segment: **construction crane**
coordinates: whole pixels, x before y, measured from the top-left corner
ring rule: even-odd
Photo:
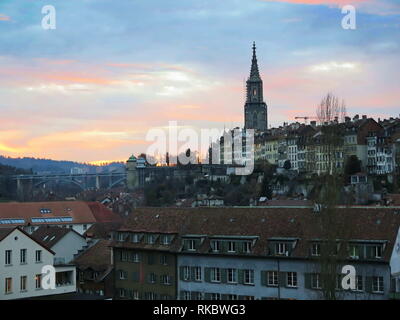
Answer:
[[[318,117],[310,116],[298,116],[294,118],[297,119],[303,119],[305,124],[307,124],[308,119],[318,119]]]

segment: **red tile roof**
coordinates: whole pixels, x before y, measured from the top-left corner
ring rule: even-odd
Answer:
[[[32,223],[32,218],[43,218],[66,217],[72,217],[72,222],[57,222],[57,224],[75,224],[92,223],[118,219],[121,218],[109,210],[103,205],[99,203],[90,203],[82,201],[55,201],[53,202],[22,202],[0,203],[0,219],[25,219],[25,224],[32,224],[39,225],[48,223]],[[47,210],[43,213],[43,209]]]
[[[287,207],[283,208],[228,208],[137,208],[120,230],[123,231],[161,233],[176,233],[181,237],[185,235],[230,236],[257,236],[258,240],[253,250],[253,254],[260,255],[265,255],[268,249],[268,241],[272,238],[296,238],[300,240],[293,253],[294,257],[304,258],[308,256],[310,241],[317,239],[327,239],[326,232],[321,230],[321,213],[315,213],[312,208]],[[342,207],[335,210],[335,220],[325,225],[329,225],[329,230],[335,230],[335,238],[346,240],[387,240],[384,260],[388,261],[400,227],[400,207],[356,207],[348,208]],[[115,246],[130,246],[138,244],[123,243],[114,243]],[[205,253],[209,249],[203,248]],[[179,251],[179,246],[174,248]]]

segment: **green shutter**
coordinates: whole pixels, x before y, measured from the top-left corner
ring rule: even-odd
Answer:
[[[211,280],[211,268],[206,268],[204,269],[205,275],[205,280],[206,282],[210,282]]]
[[[220,268],[221,276],[221,281],[222,283],[226,283],[227,281],[227,269],[223,269],[225,268],[221,269]]]
[[[191,281],[195,281],[195,273],[196,267],[190,267],[190,279]]]
[[[238,277],[238,283],[240,284],[244,284],[244,270],[240,269],[238,271],[237,269]]]
[[[305,273],[304,276],[305,284],[305,288],[310,289],[311,289],[312,285],[311,280],[312,282],[312,274],[308,273]]]
[[[243,241],[237,241],[236,244],[236,252],[240,254],[244,252],[244,248],[245,242]]]
[[[279,283],[278,283],[280,287],[285,287],[287,284],[287,273],[285,272],[279,272]]]
[[[365,279],[365,291],[369,293],[372,293],[373,289],[373,282],[372,277],[368,277],[368,275]]]
[[[261,271],[261,285],[266,286],[267,286],[267,271]]]
[[[182,282],[184,279],[184,266],[180,266],[179,269],[179,278]]]

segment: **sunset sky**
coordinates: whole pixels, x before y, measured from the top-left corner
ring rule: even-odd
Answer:
[[[29,156],[80,161],[113,160],[127,159],[131,153],[145,152],[148,144],[145,140],[146,132],[152,128],[165,128],[169,121],[177,121],[179,128],[230,128],[243,125],[244,81],[250,70],[252,41],[256,41],[259,66],[264,83],[264,96],[269,108],[269,123],[274,126],[293,121],[295,116],[315,115],[315,106],[328,91],[346,100],[348,115],[361,114],[377,117],[400,116],[400,0],[144,0],[0,0],[0,154],[14,157]],[[342,15],[340,5],[353,4],[357,9],[357,30],[344,30],[341,26]],[[57,30],[45,30],[41,28],[42,6],[51,4],[56,8]]]

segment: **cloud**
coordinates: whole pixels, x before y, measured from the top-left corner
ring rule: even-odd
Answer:
[[[4,14],[1,14],[0,12],[0,21],[11,21],[11,18],[8,16]]]

